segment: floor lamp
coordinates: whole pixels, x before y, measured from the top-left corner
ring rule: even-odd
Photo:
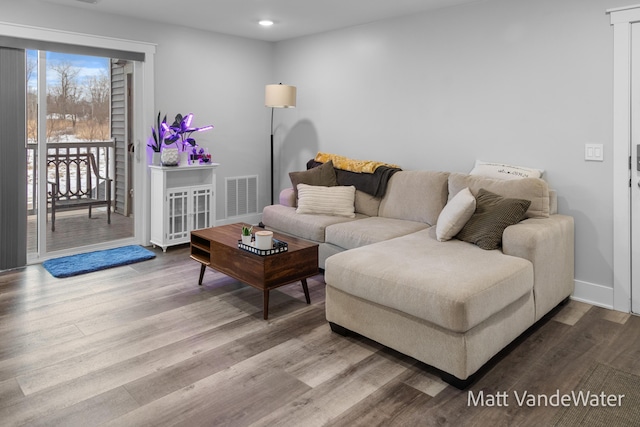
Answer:
[[[296,86],[278,84],[265,85],[265,106],[271,108],[271,134],[270,138],[271,156],[271,196],[270,203],[273,203],[274,197],[274,131],[273,126],[274,108],[295,108],[296,104]]]

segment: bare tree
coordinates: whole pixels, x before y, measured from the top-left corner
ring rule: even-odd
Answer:
[[[107,122],[109,118],[110,90],[110,81],[105,70],[101,70],[99,74],[86,79],[85,84],[86,101],[91,105],[91,117],[95,119],[98,123],[103,124]]]
[[[110,80],[106,73],[103,69],[98,75],[87,78],[84,83],[84,95],[83,104],[85,107],[86,128],[87,132],[82,139],[99,140],[103,140],[108,139],[109,134],[110,100]]]
[[[53,72],[57,74],[57,82],[49,87],[48,100],[48,112],[55,114],[60,118],[64,120],[69,119],[72,121],[72,127],[75,129],[78,118],[79,110],[79,102],[82,96],[82,88],[79,83],[79,76],[81,69],[66,61],[57,63],[52,63],[48,66]]]

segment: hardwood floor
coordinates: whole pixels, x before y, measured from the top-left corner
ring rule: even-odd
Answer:
[[[443,383],[431,368],[362,337],[343,337],[331,332],[324,316],[324,284],[322,274],[308,280],[312,304],[307,306],[300,283],[285,286],[271,292],[269,321],[262,320],[262,293],[212,270],[207,270],[202,287],[197,286],[200,265],[189,259],[188,247],[170,248],[164,255],[159,249],[155,260],[65,279],[54,279],[39,265],[0,274],[0,425],[59,426],[154,426],[173,425],[196,426],[309,426],[320,425],[343,426],[504,425],[549,426],[558,408],[517,406],[499,407],[469,405],[469,390],[461,391]],[[528,334],[496,361],[470,390],[474,393],[519,392],[540,393],[571,392],[596,361],[640,376],[640,318],[572,301]]]

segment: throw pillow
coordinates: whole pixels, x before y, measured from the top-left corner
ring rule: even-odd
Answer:
[[[316,186],[323,186],[328,187],[333,186],[337,186],[338,184],[332,160],[325,163],[305,171],[291,172],[289,174],[296,198],[298,198],[298,184],[304,184]]]
[[[493,178],[503,179],[512,180],[510,179],[533,178],[540,178],[545,171],[541,169],[524,167],[505,164],[501,163],[487,162],[476,160],[474,168],[471,170],[470,175],[480,175]]]
[[[312,186],[304,184],[298,184],[298,192],[299,198],[296,213],[301,214],[320,214],[336,216],[355,217],[355,186],[335,186],[331,187],[319,186]]]
[[[524,219],[526,211],[531,203],[529,200],[505,198],[484,189],[480,189],[476,198],[476,211],[455,238],[478,245],[482,249],[490,250],[499,248],[502,243],[502,235],[505,229],[509,226],[517,223]]]
[[[437,240],[443,242],[449,240],[459,233],[464,226],[474,213],[476,209],[476,200],[468,187],[467,187],[454,196],[447,204],[441,212],[438,218],[436,226],[436,234]]]

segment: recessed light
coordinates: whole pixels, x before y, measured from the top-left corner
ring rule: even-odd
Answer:
[[[269,20],[262,20],[258,22],[259,24],[260,25],[266,27],[272,26],[274,23],[273,21]]]

